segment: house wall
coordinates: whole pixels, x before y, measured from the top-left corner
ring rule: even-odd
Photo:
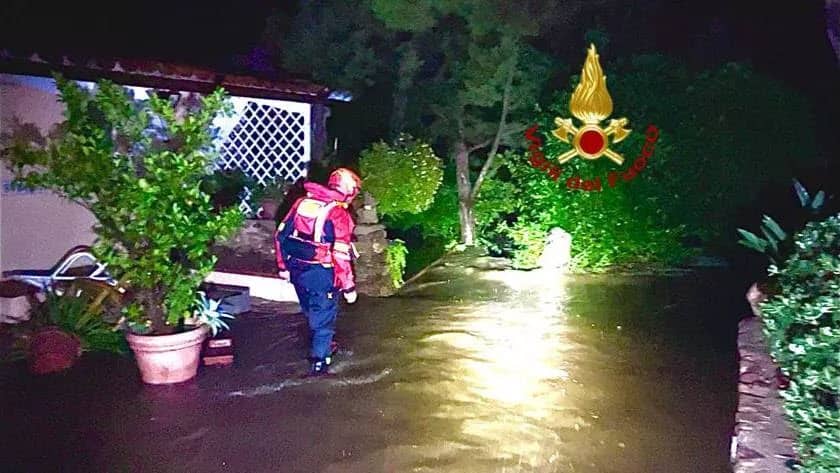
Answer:
[[[73,246],[93,243],[94,235],[91,228],[94,222],[92,215],[85,209],[49,192],[29,192],[17,190],[10,186],[11,174],[4,166],[0,166],[0,240],[0,271],[19,269],[46,269],[51,267]],[[13,131],[15,121],[34,124],[45,134],[56,124],[62,121],[63,107],[57,99],[54,84],[48,79],[0,74],[0,130],[4,134]]]

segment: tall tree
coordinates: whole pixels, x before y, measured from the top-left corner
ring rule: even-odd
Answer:
[[[438,47],[429,54],[438,67],[419,80],[426,80],[424,92],[413,96],[416,105],[430,114],[431,124],[420,128],[430,140],[444,145],[455,164],[462,243],[472,246],[476,240],[474,207],[483,183],[494,170],[495,158],[502,147],[518,143],[525,126],[521,121],[534,106],[548,76],[550,60],[526,44],[526,40],[538,32],[537,14],[532,15],[536,2],[515,3],[506,1],[465,0],[401,2],[371,0],[373,13],[390,28],[411,35],[432,34]]]
[[[364,0],[322,0],[313,2],[307,1],[302,2],[298,13],[294,18],[285,39],[276,39],[283,43],[282,59],[284,68],[291,71],[306,74],[316,81],[327,84],[332,88],[348,90],[357,95],[375,82],[377,74],[391,62],[389,57],[383,57],[377,46],[388,41],[389,34],[370,13]],[[275,29],[277,21],[267,21],[267,29]],[[272,36],[271,31],[266,31],[265,36]]]
[[[350,91],[359,110],[353,110],[352,114],[361,115],[371,111],[371,105],[376,105],[377,123],[372,125],[370,114],[365,117],[366,128],[382,132],[374,138],[379,139],[386,133],[393,141],[406,127],[410,91],[415,87],[415,76],[423,64],[417,49],[417,40],[413,34],[402,34],[387,28],[373,13],[369,0],[320,0],[301,2],[297,14],[289,21],[290,26],[283,28],[284,19],[282,11],[267,21],[265,36],[273,46],[281,45],[282,66],[287,70],[304,74],[332,88]],[[382,96],[390,96],[390,103],[383,104]],[[377,115],[384,111],[386,116]],[[358,116],[353,121],[358,122]]]
[[[581,29],[581,19],[592,9],[601,8],[616,0],[566,0],[559,2],[543,0],[318,0],[303,2],[284,43],[284,66],[292,71],[309,73],[313,78],[333,87],[351,89],[366,109],[377,105],[388,117],[377,113],[353,116],[356,121],[365,120],[359,131],[370,132],[372,119],[379,122],[380,137],[388,135],[393,139],[405,131],[431,142],[455,164],[462,242],[471,245],[476,241],[474,207],[483,184],[495,169],[497,154],[507,147],[521,145],[520,134],[555,64],[529,44],[544,30],[549,32],[550,40],[564,44]],[[382,96],[388,96],[387,105],[382,108]]]

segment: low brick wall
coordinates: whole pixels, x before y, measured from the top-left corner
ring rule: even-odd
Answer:
[[[785,463],[795,457],[793,449],[793,433],[784,415],[777,376],[777,367],[770,358],[759,318],[752,316],[740,321],[738,340],[739,362],[738,406],[736,415],[735,438],[733,457],[735,473],[788,473],[792,471]]]

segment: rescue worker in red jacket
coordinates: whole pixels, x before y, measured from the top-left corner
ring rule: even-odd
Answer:
[[[275,249],[281,277],[289,278],[294,286],[302,309],[307,318],[312,338],[310,356],[312,374],[325,374],[334,354],[335,346],[333,342],[338,308],[338,297],[341,293],[348,303],[354,303],[357,299],[352,263],[356,253],[351,241],[355,225],[348,206],[360,190],[361,180],[356,174],[345,168],[339,168],[331,173],[326,187],[314,182],[304,182],[306,196],[299,198],[279,225],[275,235]]]

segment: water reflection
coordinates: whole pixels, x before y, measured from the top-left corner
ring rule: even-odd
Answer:
[[[536,273],[487,273],[484,277],[504,283],[512,293],[501,301],[465,306],[441,321],[449,327],[441,327],[440,333],[426,337],[423,341],[432,352],[456,354],[443,369],[451,380],[443,394],[439,407],[433,415],[438,418],[460,421],[459,436],[462,443],[484,451],[476,457],[518,465],[540,466],[550,464],[561,458],[559,436],[555,429],[558,423],[580,427],[582,422],[567,419],[572,407],[567,398],[567,384],[572,382],[564,354],[570,347],[564,304],[566,297],[566,284],[561,277]]]

